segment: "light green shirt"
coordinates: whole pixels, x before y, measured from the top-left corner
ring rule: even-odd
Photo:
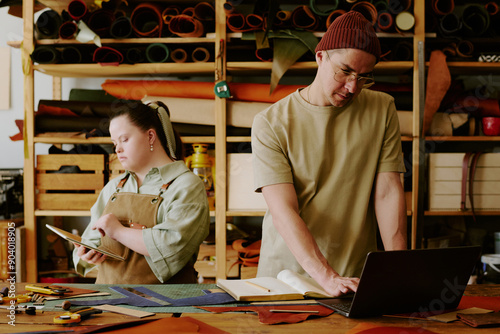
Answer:
[[[354,101],[343,107],[326,107],[314,106],[306,102],[297,91],[255,116],[252,131],[252,146],[255,188],[259,192],[263,186],[284,183],[293,183],[298,198],[299,213],[332,268],[344,276],[359,276],[367,253],[376,249],[376,233],[377,227],[372,195],[374,180],[378,172],[404,172],[399,126],[393,98],[385,93],[363,90]],[[273,225],[272,217],[268,210],[264,218],[262,246],[257,276],[276,276],[282,269],[288,269],[301,273],[305,273]]]
[[[139,188],[133,174],[129,178],[120,192],[129,192],[141,194],[152,194],[157,195],[162,185],[174,180],[162,195],[163,199],[157,214],[157,225],[142,231],[143,239],[150,256],[146,258],[153,272],[160,282],[165,282],[179,271],[190,261],[195,262],[198,254],[200,244],[208,235],[210,221],[209,214],[209,208],[205,188],[199,177],[193,174],[182,161],[177,161],[158,168],[152,168],[144,179],[143,184]],[[82,236],[84,240],[96,246],[100,245],[100,232],[91,229],[94,222],[99,219],[109,199],[116,189],[117,185],[124,175],[112,179],[103,189],[91,210],[91,220]],[[77,272],[84,275],[95,267],[81,260],[74,250],[73,258]]]

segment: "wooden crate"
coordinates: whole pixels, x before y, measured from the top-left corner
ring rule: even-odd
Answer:
[[[461,203],[462,173],[462,163],[465,153],[434,153],[429,155],[429,210],[459,210]],[[475,210],[500,210],[500,153],[484,153],[479,158],[477,162],[473,186],[473,197]],[[467,197],[466,208],[470,210],[469,190],[467,181]]]
[[[41,210],[89,210],[96,200],[100,191],[103,187],[105,183],[104,170],[104,155],[96,154],[55,154],[51,155],[38,155],[36,169],[36,185],[35,208]],[[76,173],[61,173],[61,168],[66,166],[77,166],[80,170]]]
[[[123,167],[118,159],[116,154],[110,154],[109,153],[107,167],[108,165],[109,180],[110,180],[120,175],[125,172],[124,168]]]

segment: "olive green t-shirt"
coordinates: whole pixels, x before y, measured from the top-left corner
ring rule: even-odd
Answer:
[[[252,126],[252,146],[255,189],[259,192],[265,186],[283,183],[293,183],[298,199],[300,214],[332,268],[344,276],[359,276],[367,253],[376,249],[376,232],[377,228],[372,196],[373,185],[377,172],[404,172],[399,124],[393,98],[387,94],[364,89],[354,101],[343,107],[322,107],[309,104],[296,91],[257,115]],[[305,273],[292,254],[272,223],[272,217],[269,210],[264,217],[262,246],[257,276],[276,276],[282,269],[289,269],[301,273]]]

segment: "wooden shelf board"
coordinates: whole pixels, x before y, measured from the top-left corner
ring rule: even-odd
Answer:
[[[128,64],[121,64],[118,66],[102,66],[98,64],[56,64],[34,65],[34,70],[49,75],[59,77],[107,77],[111,76],[116,77],[147,75],[170,75],[174,74],[191,75],[214,75],[215,66],[213,62],[200,62],[196,63],[185,63],[181,64],[171,63],[144,63],[132,65]]]
[[[58,137],[50,137],[38,136],[34,138],[34,143],[57,144],[111,144],[111,140],[110,137],[94,137],[86,139],[84,138]],[[183,143],[188,143],[186,144],[195,143],[214,143],[216,139],[212,136],[185,136],[181,138]]]
[[[500,136],[430,136],[425,138],[426,141],[443,142],[463,141],[480,142],[490,142],[500,141]]]
[[[90,210],[86,211],[87,210],[35,210],[35,216],[80,216],[84,217],[86,216],[90,216]]]
[[[251,142],[251,137],[249,136],[235,136],[233,137],[226,137],[226,141],[229,142]]]
[[[215,38],[209,38],[203,37],[195,38],[171,37],[161,38],[155,37],[153,38],[134,38],[114,39],[108,38],[100,40],[102,45],[117,44],[149,44],[158,43],[169,44],[170,47],[173,48],[175,44],[192,44],[215,43]],[[76,40],[72,39],[42,39],[36,41],[36,45],[68,45],[81,44],[85,45],[87,44],[91,45],[95,43],[92,40],[86,43],[82,43]]]
[[[428,210],[423,213],[427,216],[472,216],[472,212],[470,210],[466,211],[455,210],[454,212],[453,210],[447,211],[430,211]],[[484,210],[476,210],[475,213],[476,216],[495,216],[500,215],[500,210],[492,210],[488,211]]]

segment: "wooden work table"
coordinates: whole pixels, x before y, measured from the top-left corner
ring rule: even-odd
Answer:
[[[444,323],[433,321],[402,318],[386,317],[387,316],[362,319],[350,319],[337,314],[333,314],[327,317],[313,318],[303,322],[294,324],[265,325],[259,323],[257,315],[250,313],[229,313],[215,314],[207,313],[184,313],[180,316],[187,316],[198,320],[224,331],[237,334],[256,333],[285,333],[289,334],[316,333],[345,333],[362,324],[367,324],[385,327],[385,326],[411,328],[418,328],[437,333],[470,333],[476,331],[483,333],[498,333],[499,328],[491,328],[475,329],[457,321],[450,323]],[[62,312],[47,311],[39,312],[35,315],[16,314],[15,326],[8,326],[7,310],[2,309],[0,313],[0,333],[15,333],[31,331],[59,330],[77,328],[51,324],[53,316]],[[106,312],[94,316],[80,323],[80,326],[102,325],[106,324],[136,320],[139,318]],[[469,296],[500,296],[500,285],[470,285],[467,289],[465,294]],[[159,313],[145,319],[157,319],[172,316],[172,313]]]

